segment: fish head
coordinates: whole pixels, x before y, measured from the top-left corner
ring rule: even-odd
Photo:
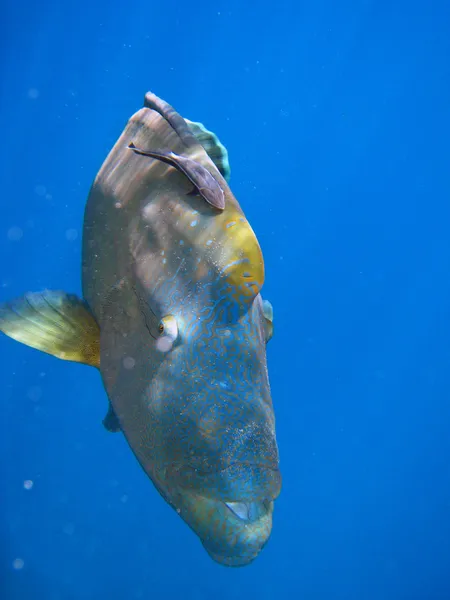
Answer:
[[[255,247],[256,255],[241,263],[239,258],[247,234],[255,243],[254,234],[240,214],[215,216],[215,221],[195,210],[186,215],[177,214],[180,202],[171,207],[169,197],[162,200],[158,196],[144,210],[150,231],[146,230],[146,244],[142,243],[142,232],[136,234],[133,295],[127,305],[138,299],[133,325],[126,327],[127,335],[113,344],[120,354],[134,357],[133,370],[122,368],[116,388],[109,393],[113,401],[119,395],[124,399],[118,415],[124,432],[140,461],[163,496],[198,535],[207,550],[216,561],[229,565],[244,565],[254,559],[267,541],[271,532],[273,503],[280,490],[280,477],[273,410],[266,358],[268,319],[259,290],[263,274],[259,246]],[[224,249],[230,245],[230,222],[240,223],[242,229],[235,239],[239,257]],[[220,231],[227,232],[227,239],[221,239]],[[130,401],[131,392],[137,400]]]
[[[161,448],[164,459],[164,481],[165,494],[181,516],[196,532],[209,554],[217,561],[230,566],[244,566],[256,557],[269,538],[272,525],[273,504],[280,491],[280,477],[273,411],[265,358],[265,318],[259,296],[248,311],[237,323],[210,323],[210,330],[207,334],[180,326],[180,345],[169,352],[173,353],[160,372],[166,383],[162,388],[158,380],[154,379],[154,390],[160,390],[162,412],[167,418],[165,441]]]
[[[233,566],[246,564],[255,558],[268,539],[271,531],[273,503],[280,490],[280,478],[273,412],[265,358],[265,321],[259,296],[247,313],[236,322],[208,322],[209,332],[193,326],[193,322],[201,323],[193,306],[186,314],[170,315],[178,324],[177,339],[171,347],[170,342],[163,344],[164,359],[161,363],[157,375],[152,381],[150,395],[161,425],[159,441],[160,483],[164,495],[201,539],[207,551],[216,561]]]

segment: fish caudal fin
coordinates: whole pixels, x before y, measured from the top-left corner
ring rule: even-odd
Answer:
[[[91,366],[100,367],[100,330],[94,318],[83,301],[76,296],[57,291],[45,291],[38,293],[29,293],[9,303],[0,304],[0,330],[8,336],[26,345],[65,360],[83,363]]]
[[[198,141],[203,147],[221,174],[228,183],[229,183],[231,171],[228,156],[228,151],[215,134],[207,129],[201,122],[193,122],[185,118],[186,122]]]

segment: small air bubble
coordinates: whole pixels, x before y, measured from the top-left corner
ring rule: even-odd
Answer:
[[[42,396],[42,390],[40,386],[33,386],[29,388],[27,392],[27,396],[30,400],[34,402],[38,402]]]
[[[78,235],[78,233],[76,229],[72,228],[73,229],[68,229],[65,234],[67,240],[70,241],[74,241],[77,239]]]
[[[7,233],[7,236],[10,241],[19,241],[22,239],[23,235],[23,231],[20,227],[14,226],[9,229]]]
[[[156,348],[161,352],[165,353],[171,350],[173,343],[170,337],[168,336],[163,336],[156,341]]]
[[[17,558],[13,561],[12,565],[15,570],[20,570],[24,567],[24,563],[23,559],[19,558]]]
[[[130,370],[133,369],[136,363],[135,359],[131,357],[128,356],[123,359],[123,365],[125,368]]]
[[[75,530],[75,525],[72,523],[66,523],[63,528],[63,533],[70,536],[74,534]]]
[[[33,484],[34,485],[32,480],[25,480],[23,484],[24,489],[27,490],[31,490],[33,488]]]
[[[47,193],[46,187],[43,185],[36,185],[34,189],[35,193],[40,196],[46,196],[46,191]]]

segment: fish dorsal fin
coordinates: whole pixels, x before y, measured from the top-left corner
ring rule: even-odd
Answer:
[[[147,92],[144,99],[144,107],[154,110],[160,114],[169,124],[177,134],[187,149],[188,148],[195,147],[199,142],[188,126],[186,122],[175,110],[172,106],[151,92]]]
[[[216,134],[207,129],[201,122],[195,122],[185,119],[186,122],[192,132],[203,147],[221,174],[228,183],[229,183],[231,171],[229,161],[228,152],[225,146],[220,141]]]

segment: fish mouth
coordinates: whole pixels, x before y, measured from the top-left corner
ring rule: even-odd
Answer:
[[[257,520],[263,516],[268,512],[270,505],[270,501],[264,500],[263,501],[243,502],[224,502],[227,508],[240,520],[246,522],[252,522]]]
[[[213,560],[225,566],[234,567],[244,566],[252,562],[258,555],[266,544],[271,534],[274,502],[279,493],[280,485],[280,475],[278,470],[252,465],[244,465],[232,465],[226,469],[215,473],[200,476],[189,468],[185,468],[176,482],[176,492],[172,497],[174,506],[180,515],[200,539],[205,549]]]
[[[270,535],[272,523],[273,501],[265,500],[256,500],[243,502],[221,502],[225,512],[224,517],[232,528],[234,534],[227,540],[213,540],[208,537],[202,539],[203,546],[214,561],[224,566],[231,567],[243,567],[254,561],[266,544]]]

